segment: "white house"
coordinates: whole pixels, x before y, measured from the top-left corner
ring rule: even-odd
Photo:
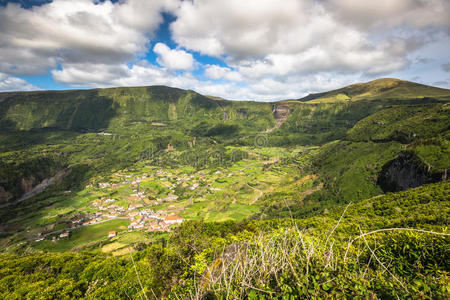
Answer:
[[[61,233],[59,237],[62,238],[68,238],[69,237],[69,233],[67,232],[63,233]]]
[[[178,216],[167,216],[165,217],[164,218],[164,222],[167,224],[179,224],[183,222],[183,218],[182,218]]]

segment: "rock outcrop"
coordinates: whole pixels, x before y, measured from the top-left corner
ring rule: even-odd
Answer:
[[[443,179],[443,175],[444,173],[432,170],[431,167],[424,164],[414,153],[407,151],[399,153],[398,157],[384,165],[378,179],[378,183],[385,192],[394,192],[420,186],[429,183],[437,182]]]

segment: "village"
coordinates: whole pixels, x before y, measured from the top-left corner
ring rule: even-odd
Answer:
[[[150,209],[140,209],[144,206],[141,204],[137,204],[135,205],[130,205],[129,209],[126,210],[116,205],[111,205],[105,210],[77,217],[71,220],[71,224],[67,229],[63,230],[57,235],[53,232],[46,234],[38,234],[34,241],[38,242],[44,240],[49,235],[53,234],[53,241],[65,238],[69,238],[72,230],[79,228],[83,226],[88,226],[102,223],[117,219],[129,219],[130,223],[128,227],[129,231],[138,230],[138,231],[157,232],[164,232],[169,231],[171,225],[183,223],[184,219],[182,217],[175,215],[168,215],[163,211],[154,212]],[[108,238],[114,237],[117,235],[117,231],[110,231],[108,234]],[[107,202],[112,203],[114,199],[107,199]]]
[[[139,191],[139,186],[142,180],[147,179],[148,175],[144,175],[133,180],[131,175],[122,175],[124,181],[119,184],[115,183],[101,182],[97,184],[98,190],[113,190],[127,186],[131,186],[134,192],[128,196],[127,207],[123,205],[117,205],[120,199],[101,197],[91,203],[95,212],[81,214],[70,219],[67,229],[55,231],[47,233],[38,233],[34,239],[37,243],[51,236],[53,241],[70,238],[72,231],[80,227],[93,225],[119,219],[128,219],[130,224],[127,229],[131,231],[162,232],[170,231],[171,225],[183,223],[184,219],[170,211],[164,210],[155,211],[149,208],[149,204],[144,201],[145,195],[144,191]],[[176,201],[178,197],[170,192],[166,197],[155,200],[158,202]],[[117,231],[113,230],[108,233],[108,239],[117,236]],[[164,177],[168,177],[164,172],[157,172],[157,176]],[[93,184],[89,184],[86,188],[93,188]],[[194,184],[193,189],[197,188],[199,184]]]
[[[61,239],[71,239],[74,230],[81,228],[104,223],[110,230],[105,233],[105,238],[113,238],[125,229],[119,228],[112,223],[106,223],[115,220],[122,220],[127,221],[127,231],[156,232],[169,232],[174,225],[181,224],[185,219],[179,215],[190,217],[195,216],[196,211],[186,211],[186,205],[193,205],[193,199],[218,199],[212,195],[221,195],[224,178],[229,178],[233,176],[244,176],[245,167],[241,166],[232,171],[220,170],[215,170],[208,174],[203,170],[196,171],[188,169],[180,170],[163,169],[152,166],[145,166],[140,170],[122,170],[113,174],[107,178],[95,178],[85,186],[84,193],[89,199],[85,208],[75,215],[70,214],[43,228],[37,233],[33,234],[30,238],[37,242],[47,240],[57,241]],[[72,191],[65,191],[69,195]],[[205,180],[209,176],[210,180]]]
[[[109,248],[144,241],[149,241],[159,236],[165,235],[187,220],[225,221],[230,220],[240,220],[260,210],[259,199],[264,195],[264,191],[273,192],[273,183],[296,176],[288,172],[284,172],[281,165],[266,171],[263,177],[258,173],[267,166],[267,157],[274,154],[258,151],[252,159],[239,161],[229,166],[219,166],[207,169],[185,166],[174,168],[170,165],[162,167],[143,162],[132,167],[118,170],[111,174],[90,178],[80,190],[69,190],[61,191],[59,197],[66,206],[50,206],[46,218],[38,218],[41,226],[27,232],[27,239],[34,242],[37,249],[67,249],[91,247],[93,241],[106,246],[105,251],[117,251]],[[314,179],[306,177],[292,183],[301,185],[313,183]],[[276,163],[276,159],[272,158],[268,161]],[[288,155],[283,152],[278,155]]]
[[[84,220],[83,225],[89,225],[107,221],[113,219],[129,219],[130,221],[129,229],[134,230],[159,231],[168,231],[170,225],[175,224],[183,223],[183,218],[176,215],[170,215],[165,211],[159,211],[155,212],[149,208],[144,208],[144,204],[132,204],[126,209],[120,206],[113,204],[117,199],[107,199],[103,201],[104,205],[94,201],[94,206],[101,210],[91,215],[89,220]],[[80,218],[73,221],[81,222]]]

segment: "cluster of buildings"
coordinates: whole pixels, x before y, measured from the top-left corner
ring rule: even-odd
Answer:
[[[167,231],[170,225],[175,224],[179,224],[183,222],[183,218],[176,216],[163,216],[157,213],[155,213],[149,209],[145,209],[147,210],[142,210],[138,212],[132,212],[129,216],[134,218],[134,219],[129,226],[130,229],[136,230],[159,231]]]
[[[74,217],[71,221],[70,227],[65,231],[61,233],[48,233],[47,235],[51,234],[53,241],[70,237],[70,231],[78,227],[92,225],[115,219],[130,219],[129,229],[134,230],[143,230],[152,232],[159,231],[168,231],[170,226],[174,224],[179,224],[183,222],[183,218],[175,215],[168,216],[167,212],[161,211],[155,212],[150,209],[144,209],[144,205],[140,203],[135,203],[131,204],[126,208],[120,205],[116,205],[117,199],[104,197],[93,202],[93,206],[100,211]],[[134,187],[135,193],[130,195],[129,199],[133,202],[141,201],[145,195],[144,191],[139,191],[138,186],[143,179],[150,178],[145,173],[142,177],[135,178],[131,175],[120,175],[124,180],[123,184],[105,182],[101,182],[97,185],[100,189],[117,188],[124,186],[124,184],[130,184]],[[178,184],[186,184],[185,180],[191,179],[190,177],[186,178],[177,178],[163,171],[157,171],[155,175],[160,178],[163,177],[169,179],[176,179]],[[171,192],[166,197],[156,200],[164,202],[176,201],[179,197]],[[34,241],[40,241],[44,240],[46,235],[42,234],[38,234]],[[112,238],[117,235],[117,231],[110,231],[107,238]],[[196,182],[191,188],[193,190],[199,186]],[[94,184],[90,183],[86,188],[93,188]],[[171,189],[175,188],[176,184],[172,184]]]
[[[181,217],[175,215],[165,216],[155,213],[149,209],[145,209],[138,211],[135,210],[128,213],[127,216],[123,216],[101,215],[101,211],[91,215],[85,215],[81,217],[77,217],[72,220],[72,225],[70,229],[57,235],[53,235],[52,241],[60,239],[70,238],[70,230],[83,226],[95,224],[106,221],[109,219],[120,218],[128,218],[132,221],[128,228],[131,230],[143,230],[151,232],[168,231],[170,226],[174,224],[180,224],[185,220]],[[47,236],[39,233],[35,239],[36,242],[43,241]],[[108,234],[108,238],[116,237],[117,233],[116,231],[110,231]]]

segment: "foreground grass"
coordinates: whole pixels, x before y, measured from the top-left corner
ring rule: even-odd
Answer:
[[[247,241],[230,245],[210,264],[205,264],[203,255],[197,256],[193,269],[198,272],[198,279],[193,281],[193,289],[188,292],[190,298],[201,299],[211,294],[220,299],[240,299],[245,298],[256,299],[261,297],[276,298],[282,295],[289,298],[319,298],[356,296],[374,298],[406,297],[423,298],[444,297],[448,296],[448,270],[442,270],[442,261],[448,259],[448,234],[400,229],[390,229],[382,233],[370,233],[362,234],[349,242],[346,247],[338,243],[331,235],[318,238],[308,235],[294,227],[266,234],[261,234]]]

